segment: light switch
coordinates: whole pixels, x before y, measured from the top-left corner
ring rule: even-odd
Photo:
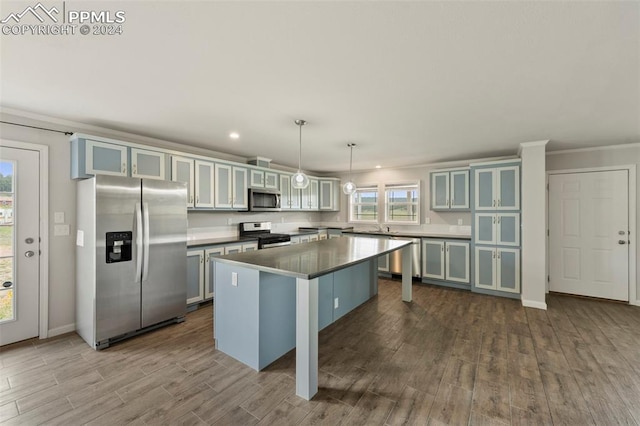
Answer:
[[[69,225],[54,225],[54,236],[68,236],[69,234]]]
[[[83,247],[84,245],[84,232],[81,230],[77,230],[76,241],[76,245],[80,247]]]
[[[238,276],[237,272],[232,272],[231,276],[232,280],[231,284],[233,285],[231,286],[237,286],[238,284]]]
[[[339,298],[336,297],[334,300],[334,309],[338,309],[339,307]]]
[[[65,221],[65,213],[63,212],[55,212],[54,215],[54,223],[59,224],[63,224]]]

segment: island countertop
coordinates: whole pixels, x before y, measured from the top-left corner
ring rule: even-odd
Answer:
[[[350,238],[337,238],[312,242],[299,245],[293,245],[222,256],[213,258],[217,262],[230,263],[277,274],[310,280],[321,276],[396,250],[411,244],[409,240],[393,240],[372,238],[352,237]]]

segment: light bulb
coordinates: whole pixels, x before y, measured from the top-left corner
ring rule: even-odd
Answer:
[[[343,185],[343,193],[347,195],[350,195],[354,193],[356,189],[356,185],[353,182],[349,181]]]
[[[298,171],[298,172],[291,176],[291,184],[293,188],[298,189],[303,189],[308,187],[309,183],[309,178],[305,174],[300,171]]]

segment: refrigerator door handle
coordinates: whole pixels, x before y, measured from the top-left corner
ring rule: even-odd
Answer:
[[[143,236],[142,219],[141,203],[136,203],[135,209],[136,227],[136,269],[135,282],[142,282],[142,271],[143,249],[142,245],[143,241],[142,234]]]
[[[148,277],[149,263],[149,208],[148,203],[143,203],[144,225],[143,239],[144,249],[144,256],[142,277],[142,281],[146,281]]]

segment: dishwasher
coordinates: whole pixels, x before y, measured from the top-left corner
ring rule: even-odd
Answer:
[[[390,239],[397,240],[409,240],[412,242],[411,249],[411,258],[412,270],[411,275],[414,277],[421,277],[421,239],[417,238],[413,238],[394,236]],[[402,274],[402,250],[397,250],[389,254],[389,272],[393,274]]]

